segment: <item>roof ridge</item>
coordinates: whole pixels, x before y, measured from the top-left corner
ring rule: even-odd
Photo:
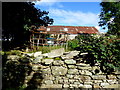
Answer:
[[[62,25],[49,25],[52,26],[58,26],[69,27],[96,27],[94,26],[74,26]],[[49,27],[49,26],[48,25],[48,27]]]

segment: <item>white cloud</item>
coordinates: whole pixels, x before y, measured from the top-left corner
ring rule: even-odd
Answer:
[[[72,25],[87,26],[98,26],[98,23],[99,19],[98,14],[93,13],[91,12],[87,12],[73,11],[58,9],[50,9],[49,12],[49,16],[53,18],[54,20],[54,25]]]
[[[74,11],[59,9],[55,9],[51,8],[50,10],[49,8],[49,16],[54,19],[54,21],[53,25],[61,25],[76,26],[93,26],[97,28],[100,32],[107,32],[107,29],[103,30],[98,24],[99,20],[99,14],[91,13],[93,12],[88,12]]]
[[[98,32],[104,33],[108,31],[107,27],[106,29],[101,29],[103,28],[99,26],[95,26],[96,29],[100,31]]]
[[[60,0],[44,0],[40,1],[32,2],[35,3],[36,6],[40,6],[49,7],[55,6],[54,5],[59,8],[63,8],[64,6],[58,1]]]
[[[57,3],[57,0],[40,0],[42,1],[37,1],[36,0],[35,5],[46,6],[51,6]]]
[[[37,1],[44,2],[102,2],[102,0],[39,0]]]
[[[96,29],[100,30],[100,26],[95,26]]]

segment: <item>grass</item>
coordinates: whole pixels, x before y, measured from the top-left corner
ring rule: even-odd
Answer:
[[[19,50],[11,50],[9,51],[0,51],[0,54],[3,55],[5,54],[10,55],[21,55],[21,51]]]
[[[64,48],[67,53],[67,51],[70,51],[69,47],[66,49],[65,46],[39,46],[38,47],[36,45],[33,50],[30,50],[28,53],[33,53],[38,51],[42,51],[42,53],[49,53],[51,50],[54,50],[54,49]],[[0,55],[8,54],[7,55],[21,55],[21,52],[23,52],[23,51],[20,51],[20,50],[0,51]],[[24,52],[25,52],[25,51]]]
[[[35,47],[33,51],[31,52],[42,51],[42,53],[47,53],[51,51],[52,50],[62,48],[66,48],[63,46],[37,46],[39,47]],[[66,49],[65,49],[65,51],[70,51]]]

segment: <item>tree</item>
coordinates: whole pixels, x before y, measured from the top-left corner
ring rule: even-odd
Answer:
[[[2,25],[3,23],[2,29],[3,29],[2,33],[3,45],[3,49],[13,49],[14,47],[23,46],[25,45],[23,44],[28,44],[29,38],[30,33],[29,32],[31,25],[40,26],[44,26],[42,25],[46,26],[53,23],[53,19],[49,18],[48,15],[49,12],[45,11],[41,11],[40,9],[36,9],[34,6],[34,3],[28,2],[3,2],[2,5]]]
[[[100,20],[99,25],[103,27],[105,30],[105,27],[108,27],[108,34],[111,34],[119,36],[120,34],[120,2],[102,2],[100,4],[102,7],[101,11],[102,10],[100,14]]]

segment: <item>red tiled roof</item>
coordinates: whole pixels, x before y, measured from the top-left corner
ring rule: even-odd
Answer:
[[[73,34],[84,33],[91,34],[95,34],[99,32],[95,27],[81,26],[49,26],[45,29],[44,30],[51,34],[60,33],[64,33]],[[40,28],[43,29],[43,28],[44,27]],[[39,30],[40,30],[40,29],[39,28]]]
[[[80,26],[49,26],[46,28],[50,28],[50,31],[46,31],[49,32],[57,32],[55,33],[60,32],[64,32],[72,34],[85,33],[91,34],[95,34],[99,32],[95,27],[88,27],[84,26],[86,27]]]

